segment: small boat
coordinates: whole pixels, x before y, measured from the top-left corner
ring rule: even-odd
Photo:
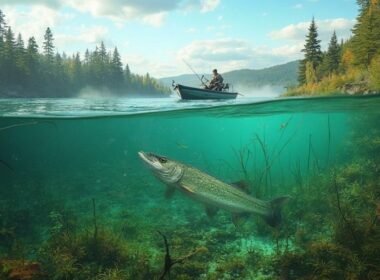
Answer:
[[[234,99],[237,97],[238,93],[236,92],[232,92],[228,91],[228,88],[220,91],[214,90],[197,88],[186,86],[179,84],[174,85],[174,89],[183,100],[217,100],[230,99]]]

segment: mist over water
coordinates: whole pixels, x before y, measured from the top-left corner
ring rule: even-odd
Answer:
[[[237,84],[233,87],[233,91],[236,91],[241,94],[240,98],[249,98],[256,97],[273,98],[278,97],[285,92],[285,88],[281,86],[272,86],[268,85],[260,87],[248,87],[244,85],[241,85]]]

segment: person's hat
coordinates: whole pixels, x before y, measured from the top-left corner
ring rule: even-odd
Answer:
[[[217,72],[217,69],[213,69],[213,72]]]

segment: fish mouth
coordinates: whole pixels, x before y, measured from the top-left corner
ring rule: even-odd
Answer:
[[[150,160],[148,154],[144,153],[146,152],[140,151],[139,150],[138,154],[140,158],[141,159],[146,163],[150,163]]]
[[[142,151],[139,151],[138,154],[140,158],[146,165],[152,169],[154,169],[159,170],[163,168],[162,164],[161,164],[157,158],[157,156],[151,153],[146,153]]]

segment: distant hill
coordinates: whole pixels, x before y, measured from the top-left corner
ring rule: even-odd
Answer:
[[[266,86],[272,86],[278,88],[283,88],[283,87],[297,84],[297,74],[299,62],[298,60],[284,64],[258,70],[244,69],[223,73],[222,74],[225,81],[232,84],[236,88],[258,88]],[[185,74],[177,76],[162,78],[159,80],[165,85],[170,86],[173,79],[177,83],[179,83],[191,86],[200,86],[200,83],[197,77],[193,74]],[[210,79],[210,74],[203,74],[206,78]]]

